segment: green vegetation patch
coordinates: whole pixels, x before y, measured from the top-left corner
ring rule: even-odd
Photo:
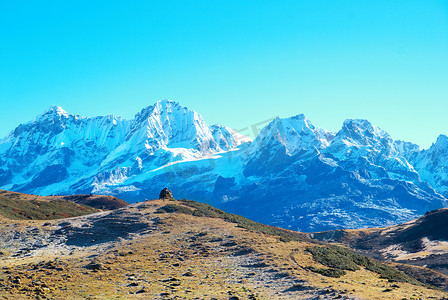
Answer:
[[[61,200],[46,201],[32,200],[21,200],[19,194],[14,194],[7,197],[0,196],[0,215],[10,219],[39,220],[43,220],[58,219],[83,215],[85,215],[97,212],[98,210],[84,205],[80,205],[69,201]]]
[[[308,267],[308,269],[312,271],[320,274],[324,276],[338,278],[344,275],[346,275],[346,271],[340,269],[330,268],[327,269],[323,268]]]
[[[380,278],[387,279],[390,281],[403,282],[414,284],[421,285],[419,281],[392,267],[370,258],[353,252],[350,250],[342,247],[331,245],[333,246],[319,247],[320,246],[311,247],[307,249],[313,256],[314,260],[327,267],[332,269],[339,270],[355,271],[360,269],[360,266],[364,267],[368,270],[376,273],[380,275]],[[326,276],[322,270],[321,269],[311,270]]]
[[[184,206],[180,206],[175,204],[169,204],[167,205],[166,205],[157,209],[155,213],[159,213],[157,214],[164,213],[181,213],[189,215],[193,215],[194,211],[191,209]]]
[[[355,271],[360,269],[359,266],[358,260],[361,259],[361,255],[356,254],[349,251],[341,247],[332,246],[328,247],[320,247],[317,246],[306,249],[313,255],[314,259],[321,264],[328,267],[342,270]]]
[[[255,222],[238,215],[227,213],[221,210],[217,209],[210,205],[190,200],[179,200],[184,206],[173,204],[169,204],[158,209],[157,213],[171,213],[176,212],[201,217],[219,218],[232,223],[238,224],[238,226],[245,229],[263,233],[269,235],[280,237],[280,240],[285,242],[292,241],[309,241],[308,235],[283,229]]]

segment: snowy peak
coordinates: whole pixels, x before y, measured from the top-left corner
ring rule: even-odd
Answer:
[[[396,141],[395,142],[395,146],[400,155],[405,158],[412,164],[412,163],[417,155],[422,151],[421,147],[413,143],[398,140]]]
[[[435,143],[427,150],[423,150],[414,156],[411,162],[419,173],[422,179],[428,182],[433,187],[440,192],[446,197],[448,197],[448,137],[445,135],[440,135]]]
[[[426,168],[432,168],[431,173],[433,173],[437,168],[444,169],[448,166],[448,137],[444,135],[440,135],[434,144],[432,144],[430,148],[426,150],[421,151],[416,158],[416,163],[420,168],[422,165],[426,165]],[[448,179],[448,174],[444,176]],[[441,172],[446,174],[446,171]]]
[[[372,125],[369,121],[361,119],[348,119],[344,121],[344,122],[341,130],[337,133],[337,138],[342,139],[356,146],[367,146],[376,145],[380,146],[383,142],[385,140],[392,142],[392,139],[387,132],[383,131],[379,127]]]
[[[439,138],[438,136],[437,140],[432,147],[437,148],[439,150],[447,151],[448,149],[448,137],[445,135],[439,135]]]
[[[399,151],[399,146],[405,149],[407,145],[403,143],[396,144],[389,134],[366,120],[348,119],[343,124],[342,128],[336,135],[330,146],[325,149],[325,154],[337,159],[343,167],[347,170],[358,172],[363,172],[364,176],[371,178],[395,179],[416,182],[420,181],[419,175],[406,158],[410,157]]]
[[[280,147],[284,148],[287,154],[291,156],[296,154],[299,152],[313,149],[315,150],[325,148],[333,137],[333,134],[322,129],[317,128],[302,114],[288,118],[276,118],[260,132],[259,136],[255,139],[252,148],[269,147]]]
[[[244,143],[247,143],[253,140],[248,137],[244,136],[240,134],[236,131],[226,126],[223,126],[219,124],[215,124],[210,127],[211,132],[213,137],[219,148],[223,150],[229,150],[238,146]]]
[[[33,121],[34,122],[45,122],[51,121],[56,122],[69,118],[70,115],[63,109],[59,106],[52,105]]]
[[[416,144],[410,142],[400,141],[402,140],[397,140],[396,142],[395,140],[395,145],[398,151],[404,156],[408,155],[412,153],[417,153],[421,151],[422,150],[420,146]]]
[[[52,105],[46,110],[41,114],[31,121],[22,125],[19,125],[12,133],[13,136],[19,136],[25,131],[41,132],[45,133],[56,134],[60,133],[63,129],[70,115],[64,110],[61,107]]]
[[[269,173],[274,173],[287,168],[296,161],[301,160],[305,160],[318,156],[321,150],[325,148],[333,137],[331,133],[316,127],[302,114],[288,118],[276,118],[262,130],[258,136],[249,147],[247,153],[248,157],[244,172],[244,176],[263,176]]]
[[[68,114],[62,107],[54,105],[52,105],[41,115],[51,115],[68,116]]]
[[[30,123],[42,123],[46,122],[55,123],[60,123],[69,118],[70,115],[63,109],[59,106],[51,105],[51,106],[47,108],[44,112],[36,117],[33,121],[29,122]]]
[[[128,121],[122,119],[121,117],[112,115],[93,117],[84,117],[68,113],[60,107],[52,105],[45,112],[37,117],[32,121],[17,127],[13,134],[20,139],[27,138],[29,141],[29,135],[38,136],[42,139],[41,143],[48,143],[48,139],[57,138],[61,144],[68,146],[73,140],[78,143],[92,141],[100,146],[105,144],[107,139],[113,137],[117,139],[123,138],[116,135],[122,136],[122,132],[128,127]]]
[[[336,135],[334,139],[326,150],[333,155],[333,156],[343,160],[348,159],[358,159],[358,157],[373,157],[397,155],[398,153],[393,140],[388,133],[373,125],[368,120],[354,119],[349,119],[344,122],[342,128]]]
[[[209,127],[198,113],[187,108],[172,100],[161,100],[154,105],[146,108],[136,115],[132,122],[131,129],[126,140],[132,140],[134,144],[144,144],[146,149],[151,153],[163,148],[185,148],[192,149],[203,152],[219,150]]]
[[[430,157],[433,162],[438,161],[445,163],[444,161],[448,158],[448,137],[445,135],[440,135],[437,139],[435,143],[433,143],[429,149],[423,150],[419,152],[419,158],[416,159],[421,161],[419,162],[422,163],[422,157],[424,156],[427,158],[423,161],[429,162],[428,160]],[[446,164],[448,165],[448,161]]]
[[[12,171],[34,174],[47,168],[47,164],[57,164],[63,166],[64,174],[68,174],[67,170],[73,163],[79,167],[76,171],[72,168],[73,172],[82,173],[83,166],[89,167],[100,164],[102,159],[121,142],[128,127],[128,122],[117,116],[111,116],[87,118],[69,114],[58,106],[52,106],[32,121],[17,127],[0,145],[0,160],[2,155]]]
[[[205,123],[202,118],[201,115],[194,111],[189,109],[186,107],[182,107],[178,102],[170,100],[159,100],[153,105],[145,108],[135,115],[133,122],[135,125],[143,123],[152,122],[157,122],[161,125],[168,125],[174,129],[181,130],[183,126],[191,125],[187,121],[191,123],[197,122],[198,123]]]
[[[152,118],[170,115],[174,112],[184,109],[188,111],[188,108],[182,108],[179,103],[171,100],[158,100],[155,104],[142,109],[139,113],[135,114],[134,123],[146,122],[147,120]]]

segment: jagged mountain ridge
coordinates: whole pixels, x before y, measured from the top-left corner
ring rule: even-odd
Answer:
[[[211,127],[207,126],[200,115],[179,105],[175,101],[164,100],[144,109],[130,121],[114,116],[87,118],[69,114],[59,107],[53,106],[31,122],[19,126],[0,143],[0,183],[14,190],[47,194],[60,193],[69,187],[81,190],[85,185],[86,180],[91,184],[96,182],[103,183],[105,179],[115,183],[126,175],[139,173],[144,165],[159,167],[169,162],[186,159],[192,159],[231,149],[247,139],[229,128],[218,125]],[[61,187],[55,187],[59,182]],[[54,186],[48,189],[49,184]],[[87,187],[86,192],[90,192]]]
[[[440,135],[435,143],[430,148],[419,152],[415,151],[411,151],[409,160],[415,167],[422,179],[426,181],[440,192],[446,197],[448,196],[448,137],[444,135]]]
[[[397,222],[404,222],[429,210],[446,205],[446,199],[420,179],[419,175],[401,154],[393,139],[385,132],[365,120],[346,120],[339,132],[322,142],[318,130],[314,128],[306,118],[299,116],[294,118],[274,120],[259,136],[250,147],[252,155],[251,154],[243,172],[249,178],[256,178],[258,185],[245,188],[246,193],[239,201],[224,203],[223,207],[231,211],[243,214],[262,222],[308,231],[329,228],[339,228],[341,223],[350,228],[391,225]],[[302,129],[289,134],[308,139],[304,146],[297,149],[298,142],[290,144],[276,128],[281,127],[287,132],[293,119],[305,126],[295,126]],[[262,200],[271,198],[276,201]],[[271,215],[263,214],[268,211]]]
[[[418,146],[394,140],[384,131],[365,120],[346,120],[339,132],[335,133],[316,127],[303,115],[287,118],[277,118],[265,127],[253,142],[229,128],[221,125],[208,126],[199,114],[170,100],[163,100],[142,110],[130,121],[113,116],[88,118],[68,114],[60,108],[54,106],[33,121],[18,127],[0,143],[0,188],[39,194],[99,193],[115,195],[130,202],[154,197],[165,185],[182,197],[199,200],[264,223],[304,231],[391,225],[412,219],[430,210],[446,206],[446,198],[441,195],[446,189],[445,173],[438,168],[443,165],[448,143],[443,143],[443,138],[427,150],[420,150]]]

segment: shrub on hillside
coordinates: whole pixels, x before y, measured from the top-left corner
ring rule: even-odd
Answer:
[[[342,270],[354,271],[359,270],[360,266],[365,268],[380,275],[380,278],[387,279],[391,281],[405,282],[413,284],[422,284],[415,279],[392,267],[360,254],[355,253],[348,249],[338,246],[331,246],[321,247],[317,246],[306,249],[312,254],[314,259],[321,264],[327,267]]]

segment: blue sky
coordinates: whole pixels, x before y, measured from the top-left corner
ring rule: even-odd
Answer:
[[[164,1],[0,1],[0,136],[4,136],[19,124],[30,120],[53,104],[62,106],[67,112],[88,116],[115,114],[130,119],[138,111],[160,99],[172,99],[200,113],[208,123],[221,123],[239,130],[275,116],[287,117],[303,113],[317,126],[337,132],[346,118],[365,118],[389,132],[393,138],[411,141],[427,147],[442,133],[448,134],[448,1],[361,1],[298,1]]]

